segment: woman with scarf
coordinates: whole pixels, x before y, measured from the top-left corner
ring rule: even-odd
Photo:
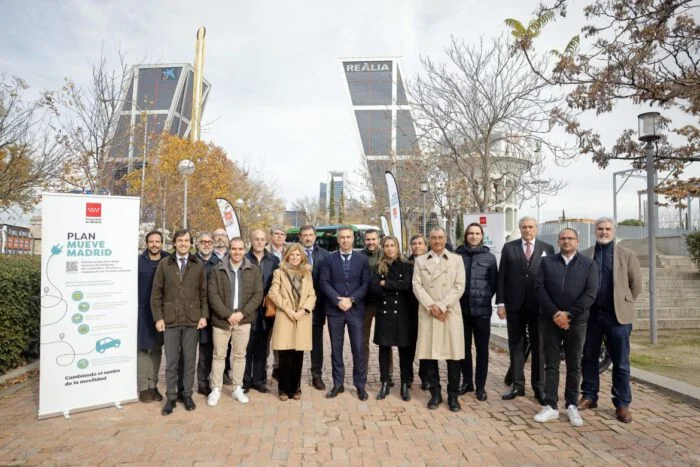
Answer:
[[[292,244],[284,254],[279,269],[274,271],[272,285],[267,296],[277,305],[271,339],[272,348],[279,352],[278,382],[280,400],[285,401],[291,398],[299,400],[301,396],[300,385],[304,351],[310,351],[312,347],[312,313],[316,299],[313,284],[312,269],[300,244]]]
[[[413,352],[417,337],[417,319],[415,303],[412,293],[412,283],[413,265],[401,257],[398,239],[393,236],[385,236],[382,241],[382,253],[378,262],[377,269],[372,276],[371,289],[377,300],[375,323],[374,343],[379,346],[379,361],[381,380],[381,387],[377,396],[378,400],[384,399],[389,392],[390,384],[390,357],[393,345],[398,347],[400,360],[401,398],[405,401],[410,400],[409,388],[412,376]]]
[[[460,387],[460,395],[476,390],[476,398],[480,401],[488,400],[485,388],[488,369],[490,329],[490,320],[492,312],[492,298],[496,291],[497,279],[497,265],[496,258],[483,243],[484,233],[480,224],[473,223],[467,226],[464,235],[464,244],[459,247],[455,253],[460,254],[464,262],[466,277],[466,285],[464,293],[460,300],[464,328],[465,358],[462,363],[462,369],[463,381]],[[473,334],[476,350],[476,374],[474,380],[471,352]]]

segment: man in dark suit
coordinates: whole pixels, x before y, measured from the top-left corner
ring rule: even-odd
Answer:
[[[324,309],[328,322],[331,345],[333,388],[326,394],[326,398],[333,398],[343,391],[344,372],[343,351],[345,328],[347,324],[353,360],[353,378],[359,400],[365,401],[368,397],[365,387],[367,378],[367,363],[363,347],[364,317],[364,301],[370,282],[370,274],[367,257],[352,250],[354,235],[351,227],[341,226],[337,231],[339,250],[330,254],[324,262],[320,274],[320,284],[324,300]]]
[[[544,368],[541,351],[542,345],[539,329],[539,306],[534,291],[536,276],[542,257],[554,254],[554,249],[552,245],[536,239],[537,229],[537,221],[532,217],[523,217],[519,221],[520,238],[504,244],[500,259],[497,290],[498,317],[507,319],[507,328],[511,367],[513,376],[513,388],[502,396],[505,401],[525,394],[525,377],[524,375],[526,330],[529,334],[532,358],[531,367],[531,384],[536,398],[541,405],[544,400]]]
[[[315,293],[317,298],[313,314],[311,364],[311,369],[312,383],[313,387],[319,390],[325,390],[326,388],[322,378],[323,354],[323,330],[326,318],[324,313],[323,296],[320,285],[320,275],[323,263],[329,254],[329,252],[315,244],[316,237],[314,226],[306,224],[300,227],[299,234],[299,240],[307,256],[307,260],[312,267],[312,274]]]

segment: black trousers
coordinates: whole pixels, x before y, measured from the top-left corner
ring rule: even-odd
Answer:
[[[242,382],[244,386],[256,385],[258,386],[267,384],[267,370],[266,366],[268,354],[268,341],[271,328],[265,318],[263,312],[258,311],[258,316],[255,328],[251,328],[251,332],[246,351],[246,363]]]
[[[323,340],[324,322],[318,323],[314,322],[312,326],[312,348],[310,358],[311,356],[311,375],[320,377],[322,376],[323,358],[324,357]]]
[[[447,390],[448,393],[456,394],[459,392],[459,388],[461,364],[461,360],[446,360],[447,366],[448,381]],[[438,369],[438,360],[420,360],[423,362],[428,382],[431,386],[431,391],[434,387],[439,392],[441,388]]]
[[[507,327],[510,361],[513,372],[513,389],[525,389],[525,374],[524,376],[526,331],[529,335],[531,354],[531,386],[534,391],[541,393],[544,389],[544,361],[542,357],[542,342],[539,322],[539,307],[527,309],[513,310],[507,309]]]
[[[545,366],[545,380],[544,389],[545,403],[556,409],[558,408],[558,398],[559,376],[562,345],[564,350],[566,366],[565,399],[566,408],[572,404],[577,407],[581,380],[581,361],[587,328],[588,312],[574,318],[571,322],[568,330],[564,330],[558,327],[550,317],[541,317],[541,325]]]
[[[213,342],[205,343],[199,343],[199,354],[197,366],[197,373],[198,389],[209,388],[209,376],[212,370],[213,352]]]
[[[461,368],[463,379],[463,383],[475,383],[476,389],[484,390],[488,372],[490,329],[490,317],[474,317],[462,314],[463,322],[465,345],[465,358],[462,362]],[[473,374],[472,351],[472,336],[473,334],[476,351],[476,375],[475,380]]]
[[[182,396],[187,397],[192,395],[194,380],[196,354],[199,335],[198,330],[192,326],[175,326],[171,327],[166,327],[164,333],[164,346],[166,358],[166,364],[165,373],[167,385],[166,397],[170,400],[176,400],[178,393],[178,385],[182,386]],[[181,359],[183,363],[183,372],[181,377],[178,376],[178,369]]]
[[[278,354],[279,355],[278,376],[279,394],[285,394],[290,397],[294,396],[300,386],[301,374],[303,363],[303,351],[291,350],[280,350]]]
[[[412,382],[413,376],[413,358],[416,350],[408,346],[404,347],[400,346],[398,347],[399,355],[399,361],[401,383],[408,383]],[[391,382],[392,376],[393,363],[392,346],[379,346],[379,352],[378,356],[381,382]]]

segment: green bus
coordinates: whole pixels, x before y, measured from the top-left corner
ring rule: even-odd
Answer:
[[[330,225],[316,226],[316,244],[329,251],[334,251],[338,250],[337,235],[337,229],[342,225]],[[381,238],[384,234],[381,228],[377,226],[362,224],[350,224],[349,227],[354,231],[354,236],[353,247],[357,249],[364,249],[364,235],[367,230],[373,229],[379,232]],[[287,230],[286,243],[292,243],[299,242],[299,228],[294,227]]]

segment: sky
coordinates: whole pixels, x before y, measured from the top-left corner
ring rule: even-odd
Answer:
[[[346,170],[353,179],[361,166],[361,146],[339,58],[348,57],[400,57],[402,73],[408,81],[419,72],[421,55],[441,61],[452,34],[470,44],[508,32],[503,20],[510,17],[527,21],[539,0],[504,0],[496,2],[453,0],[356,0],[348,3],[313,0],[302,2],[263,2],[132,0],[7,0],[0,18],[0,73],[23,77],[35,91],[59,89],[67,76],[79,84],[89,81],[91,64],[98,60],[102,50],[115,67],[121,50],[128,63],[193,62],[195,34],[201,24],[207,28],[204,74],[213,87],[204,112],[202,138],[223,147],[232,159],[262,171],[288,205],[302,196],[318,197],[318,183],[325,180],[330,170]],[[623,162],[614,162],[605,170],[598,169],[588,158],[582,157],[563,168],[550,163],[545,174],[567,181],[567,186],[558,196],[541,198],[541,220],[555,219],[565,210],[566,216],[592,218],[612,214],[612,173],[629,167]],[[611,142],[624,127],[636,127],[636,115],[641,110],[628,107],[606,116],[587,120],[600,126],[604,141]],[[541,43],[542,49],[561,48],[582,24],[572,8],[570,17],[548,26]],[[618,195],[619,219],[637,218],[637,191],[645,188],[645,180],[631,179]],[[523,204],[521,214],[537,215],[535,200]]]

